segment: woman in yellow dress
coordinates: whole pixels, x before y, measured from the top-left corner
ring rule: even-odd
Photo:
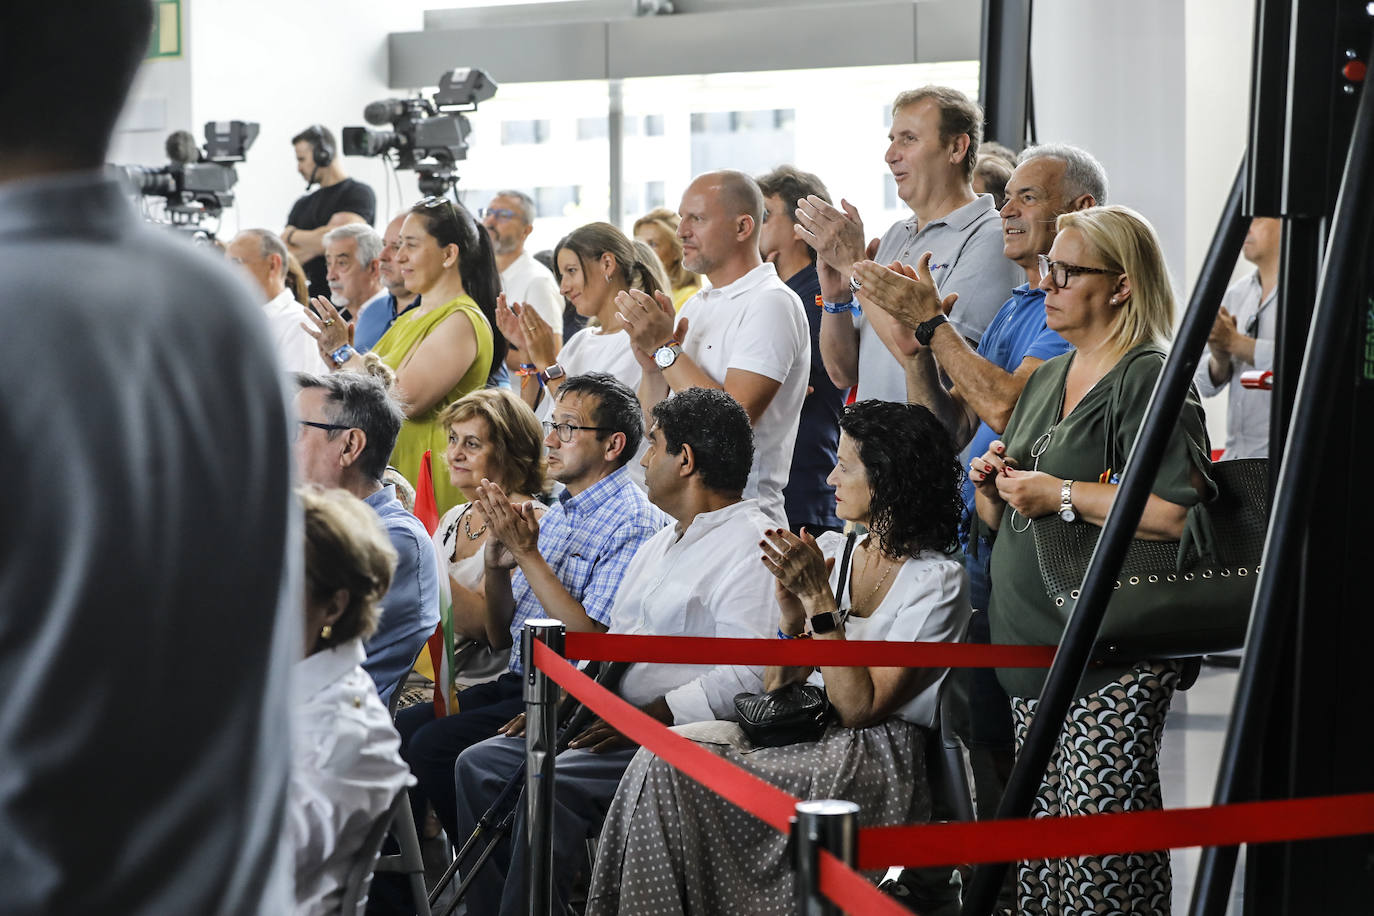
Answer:
[[[394,391],[407,415],[390,461],[409,482],[417,486],[424,452],[431,452],[431,477],[439,515],[465,500],[452,484],[444,462],[448,430],[438,419],[444,409],[468,393],[485,386],[492,366],[503,361],[507,344],[493,322],[501,285],[489,237],[462,205],[446,198],[427,197],[411,209],[402,225],[396,261],[408,289],[419,294],[419,303],[401,315],[371,351],[396,372]],[[349,345],[349,330],[327,298],[313,300],[322,319],[312,319],[322,355],[338,369],[362,370],[363,358]]]
[[[648,245],[658,257],[668,275],[672,289],[672,296],[675,309],[680,310],[687,300],[701,289],[701,277],[683,267],[683,245],[677,234],[680,222],[677,214],[666,208],[656,208],[634,223],[634,237]]]

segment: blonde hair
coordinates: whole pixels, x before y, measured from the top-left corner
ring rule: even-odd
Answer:
[[[663,264],[673,291],[690,286],[700,286],[700,277],[684,267],[682,262],[683,252],[682,243],[677,234],[680,223],[680,217],[668,208],[655,208],[634,223],[633,231],[636,235],[643,225],[654,225],[666,233],[673,253],[671,263]]]
[[[309,307],[309,297],[307,276],[300,262],[294,254],[288,253],[286,261],[283,267],[285,285],[297,302],[303,306]]]
[[[1057,218],[1057,230],[1076,229],[1110,270],[1124,274],[1130,280],[1130,293],[1122,304],[1111,333],[1116,352],[1123,353],[1141,344],[1165,345],[1171,338],[1176,307],[1168,270],[1156,232],[1145,217],[1133,209],[1118,205],[1093,207],[1063,214]]]
[[[438,419],[441,427],[446,428],[477,416],[485,422],[497,459],[496,464],[504,478],[498,481],[505,489],[529,495],[541,493],[544,487],[546,468],[543,447],[543,428],[528,404],[506,389],[488,388],[474,391],[456,401],[441,412]]]
[[[328,601],[338,590],[345,590],[349,596],[347,608],[334,624],[330,644],[336,644],[356,638],[365,640],[375,632],[381,613],[379,602],[389,588],[397,561],[397,555],[374,512],[363,502],[344,490],[328,490],[311,485],[297,489],[297,494],[304,510],[307,594],[315,601]]]

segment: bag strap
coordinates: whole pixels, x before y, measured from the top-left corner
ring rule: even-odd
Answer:
[[[836,600],[837,608],[843,608],[843,597],[848,589],[849,570],[852,553],[856,543],[857,531],[851,530],[847,536],[845,548],[841,560]]]

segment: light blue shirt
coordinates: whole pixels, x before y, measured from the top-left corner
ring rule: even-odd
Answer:
[[[570,595],[582,604],[585,614],[608,627],[613,606],[624,574],[637,550],[671,520],[663,512],[651,504],[623,466],[574,497],[564,491],[540,520],[539,551]],[[547,616],[521,570],[517,569],[511,578],[515,607],[510,627],[513,641],[509,667],[511,672],[522,673],[521,634],[525,621]]]
[[[389,590],[382,600],[382,613],[377,629],[365,645],[366,657],[362,667],[372,677],[383,705],[388,704],[391,694],[412,666],[421,648],[436,628],[440,619],[438,558],[424,524],[399,503],[393,484],[382,488],[364,500],[380,518],[399,557]]]

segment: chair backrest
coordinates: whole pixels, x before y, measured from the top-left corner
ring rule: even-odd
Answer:
[[[402,787],[387,810],[375,821],[358,853],[345,884],[340,913],[344,916],[364,916],[374,869],[384,841],[400,806],[409,806],[409,798],[406,789]]]

